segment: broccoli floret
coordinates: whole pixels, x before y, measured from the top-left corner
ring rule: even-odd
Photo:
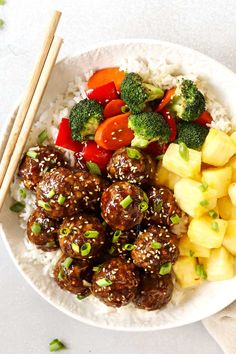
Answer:
[[[188,148],[191,148],[196,150],[200,150],[208,134],[209,130],[210,129],[202,125],[195,123],[186,122],[182,121],[177,124],[177,128],[178,132],[177,141],[178,143],[182,142],[186,144]]]
[[[70,126],[72,135],[72,139],[76,141],[83,141],[87,139],[91,139],[95,132],[98,127],[99,123],[103,117],[103,107],[95,100],[91,100],[87,99],[82,100],[75,105],[71,110],[69,117],[70,121]]]
[[[126,75],[121,85],[121,97],[129,107],[132,113],[136,114],[141,112],[145,109],[146,102],[155,100],[163,97],[164,93],[162,89],[154,86],[150,84],[144,83],[142,79],[139,74],[131,72]]]
[[[198,89],[196,85],[195,85],[193,81],[184,79],[180,84],[178,84],[174,95],[169,106],[170,110],[176,114],[179,118],[185,121],[192,121],[196,120],[205,109],[205,99],[202,93]]]
[[[161,114],[154,112],[146,112],[138,114],[131,114],[129,118],[128,125],[134,132],[134,138],[131,143],[131,146],[139,147],[144,148],[150,143],[154,141],[158,141],[160,143],[166,143],[169,141],[170,133],[170,129],[168,125],[164,119]]]

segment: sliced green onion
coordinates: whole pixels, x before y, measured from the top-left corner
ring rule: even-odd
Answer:
[[[113,235],[112,242],[113,243],[117,243],[119,239],[120,235],[121,237],[122,231],[118,230],[116,230]]]
[[[58,278],[61,282],[62,279],[63,281],[65,277],[65,271],[63,267],[62,267],[59,272],[58,274]]]
[[[89,171],[91,174],[102,175],[100,168],[97,164],[91,161],[87,161],[86,164],[87,168],[88,166]]]
[[[91,269],[95,272],[96,272],[100,271],[102,268],[102,263],[101,265],[95,266]]]
[[[104,220],[102,223],[102,225],[105,229],[107,225],[107,224]]]
[[[44,129],[38,136],[38,143],[41,145],[44,141],[48,139],[48,134],[47,129]]]
[[[82,295],[79,294],[75,297],[79,300],[82,300],[86,298],[87,297],[89,296],[87,295]]]
[[[128,244],[126,244],[122,246],[123,250],[131,251],[132,250],[136,247],[132,244],[126,243]]]
[[[211,227],[213,231],[218,232],[219,232],[219,226],[217,222],[215,221],[211,223]]]
[[[133,200],[129,194],[128,196],[121,201],[120,204],[124,209],[128,207],[133,201]]]
[[[58,200],[57,200],[60,205],[63,205],[66,199],[66,197],[61,194],[60,194],[58,198]]]
[[[20,188],[19,191],[20,197],[23,199],[25,199],[27,195],[26,190],[22,188]]]
[[[190,250],[189,253],[190,257],[193,257],[195,253],[194,251]]]
[[[125,105],[121,107],[121,111],[122,113],[126,113],[130,111],[129,107],[126,105]]]
[[[53,352],[58,351],[64,349],[65,349],[65,345],[60,341],[58,339],[54,339],[53,341],[49,343],[49,348],[50,352]]]
[[[209,205],[209,201],[205,200],[202,200],[200,203],[201,206],[203,207],[207,207]]]
[[[51,189],[47,195],[47,196],[49,199],[53,197],[55,194],[55,190],[53,189]]]
[[[47,211],[51,211],[51,207],[50,204],[41,200],[38,201],[38,206],[42,207],[43,209]]]
[[[214,219],[218,217],[218,213],[214,210],[212,209],[213,210],[209,210],[208,213],[209,216]]]
[[[113,283],[112,282],[110,279],[106,278],[102,278],[98,280],[97,279],[96,283],[98,286],[103,287],[109,286]]]
[[[108,253],[111,255],[114,253],[115,249],[112,245],[108,250]]]
[[[20,211],[24,210],[25,206],[25,204],[20,202],[18,202],[14,203],[12,206],[11,204],[10,210],[17,213],[22,212]]]
[[[71,246],[72,250],[77,253],[79,253],[80,249],[78,244],[74,243],[72,243]]]
[[[70,234],[71,230],[70,228],[62,228],[59,230],[59,234],[63,236],[68,236]]]
[[[189,150],[185,143],[181,142],[179,145],[179,153],[182,158],[186,161],[189,161]]]
[[[46,247],[51,248],[56,246],[56,245],[55,241],[49,241],[51,242],[47,242],[45,245]]]
[[[73,261],[74,260],[70,257],[67,257],[62,264],[63,267],[67,269],[69,268]]]
[[[143,194],[144,202],[145,200],[148,204],[149,200],[147,195],[143,190]]]
[[[158,201],[160,202],[154,203],[154,208],[153,206],[154,212],[160,212],[163,206],[163,202],[162,201]]]
[[[0,4],[1,6],[5,5],[6,1],[4,0],[0,0]]]
[[[208,184],[205,182],[203,182],[199,187],[199,189],[203,192],[205,192],[208,188]]]
[[[163,264],[160,269],[159,274],[161,275],[165,275],[170,273],[172,268],[172,266],[171,262],[166,262],[168,263]]]
[[[173,224],[178,224],[180,221],[180,217],[176,214],[175,214],[171,216],[170,219]]]
[[[5,23],[3,19],[1,17],[0,20],[0,29],[3,28],[3,27]]]
[[[151,247],[154,249],[160,249],[161,247],[161,243],[159,242],[154,241],[151,243]]]
[[[39,235],[41,231],[41,227],[39,223],[35,222],[34,222],[31,228],[31,231],[34,233],[32,234]]]
[[[91,244],[89,243],[84,243],[81,247],[81,254],[82,256],[86,256],[90,253],[91,249]]]
[[[128,157],[132,159],[139,159],[143,156],[142,155],[137,149],[128,147],[126,149]]]
[[[201,264],[197,264],[195,268],[195,269],[197,276],[201,277],[200,278],[205,280],[206,278],[207,280],[207,274],[205,270],[203,265]]]
[[[83,286],[90,287],[92,284],[86,280],[84,279],[82,280]]]
[[[148,203],[146,201],[142,201],[138,206],[138,207],[141,212],[145,212],[148,208]]]
[[[28,156],[32,158],[32,159],[36,159],[38,155],[38,153],[36,151],[32,150],[28,150],[26,154]]]
[[[90,230],[92,231],[86,231],[84,234],[85,237],[88,238],[97,238],[99,236],[99,232],[95,230]]]
[[[165,154],[161,154],[161,155],[156,156],[156,160],[157,160],[159,161],[163,159],[164,155]]]

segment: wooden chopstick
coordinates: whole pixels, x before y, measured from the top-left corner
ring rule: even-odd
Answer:
[[[18,138],[15,144],[15,148],[12,155],[4,178],[2,184],[0,191],[0,209],[1,209],[11,182],[12,180],[22,154],[36,113],[38,109],[45,90],[51,73],[57,58],[63,39],[55,36],[52,43],[41,74],[36,88],[31,102]]]
[[[31,102],[33,96],[40,76],[51,46],[62,12],[56,11],[53,14],[46,32],[42,47],[41,49],[34,68],[32,76],[29,82],[24,96],[21,104],[18,111],[13,125],[1,160],[0,167],[0,187],[2,183],[7,170],[8,165],[12,154],[15,147],[16,141],[20,133],[23,123]]]

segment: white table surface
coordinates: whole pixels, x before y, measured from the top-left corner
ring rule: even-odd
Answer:
[[[52,10],[56,8],[64,10],[59,32],[65,40],[60,56],[62,57],[84,47],[101,41],[122,38],[155,38],[180,43],[198,50],[218,60],[236,72],[236,29],[235,25],[236,13],[236,4],[234,0],[145,0],[29,0],[7,0],[7,4],[0,8],[0,15],[6,22],[5,28],[0,31],[0,130],[2,134],[8,115],[25,86],[40,46],[42,37]],[[65,353],[94,354],[132,354],[174,354],[220,354],[222,351],[200,323],[198,323],[175,329],[145,333],[130,333],[109,331],[87,326],[64,315],[44,301],[25,281],[16,269],[0,239],[0,353],[9,354],[42,354],[48,352],[48,342],[57,337],[64,341],[69,349]]]

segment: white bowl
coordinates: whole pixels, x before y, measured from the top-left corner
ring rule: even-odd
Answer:
[[[61,290],[50,277],[43,275],[42,265],[33,263],[24,257],[25,247],[23,242],[24,234],[19,225],[18,217],[8,209],[12,199],[8,197],[0,215],[2,224],[0,230],[6,246],[13,260],[23,276],[40,295],[55,307],[72,317],[88,324],[111,329],[134,331],[145,331],[175,327],[200,320],[217,312],[235,300],[236,296],[236,277],[227,281],[206,283],[192,292],[177,306],[169,306],[160,311],[148,312],[136,309],[131,305],[118,310],[106,307],[95,299],[88,298],[80,302],[72,295]],[[123,57],[156,57],[164,55],[173,62],[180,63],[184,72],[186,67],[192,66],[193,72],[202,76],[208,81],[209,86],[219,100],[227,109],[231,117],[236,117],[236,105],[235,101],[236,89],[236,75],[221,64],[196,51],[170,43],[152,40],[123,40],[98,45],[72,57],[68,57],[60,61],[56,66],[39,111],[43,111],[49,102],[54,99],[57,94],[65,91],[69,82],[73,80],[75,76],[92,69],[119,65]]]

